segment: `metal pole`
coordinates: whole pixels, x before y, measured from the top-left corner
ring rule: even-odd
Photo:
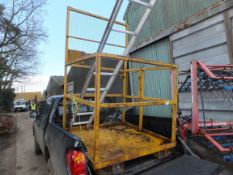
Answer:
[[[151,8],[146,8],[146,10],[136,29],[135,31],[136,35],[133,35],[130,41],[128,46],[125,51],[124,50],[123,56],[127,56],[130,52],[130,51],[134,45],[138,35],[140,32],[146,21],[152,10]],[[157,1],[158,0],[151,0],[150,3],[151,7],[153,7]]]
[[[95,69],[96,71],[95,82],[95,89],[96,87],[95,96],[95,112],[94,117],[95,115],[94,124],[94,158],[94,162],[96,162],[98,157],[99,139],[99,132],[100,126],[99,128],[100,122],[100,91],[101,77],[100,73],[101,69],[101,58],[97,53],[96,60],[95,59],[96,63]]]
[[[99,47],[97,51],[98,53],[102,53],[103,51],[109,36],[113,26],[115,22],[120,9],[123,2],[123,0],[117,0],[112,13],[109,21],[108,22],[108,23],[103,36],[100,43]],[[86,79],[82,89],[80,97],[83,98],[90,83],[92,78],[93,72],[94,74],[95,66],[96,62],[94,60],[89,71]]]
[[[128,61],[124,61],[124,70],[123,85],[123,103],[125,103],[127,98],[126,97],[128,93],[128,85],[129,81],[128,80],[129,76],[128,75],[129,73],[125,71],[128,69]],[[126,121],[126,108],[123,108],[122,115],[122,123],[125,123]],[[125,39],[125,45],[127,48],[128,44],[128,34],[126,34]],[[125,29],[128,30],[128,28],[129,28],[127,24],[126,25]]]
[[[206,123],[205,108],[204,104],[203,91],[203,86],[202,88],[203,84],[201,80],[200,71],[198,71],[199,82],[200,90],[201,105],[202,109],[203,118],[204,124],[205,129],[206,127]]]
[[[151,11],[151,9],[149,8],[147,8],[146,11],[141,20],[136,28],[135,32],[137,35],[132,36],[132,37],[128,45],[123,54],[123,56],[128,56],[132,47],[133,47],[136,41],[137,37],[141,30],[149,15]],[[107,85],[107,89],[111,89],[110,88],[115,80],[117,75],[117,74],[122,66],[123,65],[123,61],[119,61],[115,69],[114,74],[110,79]],[[107,91],[106,91],[102,94],[101,99],[101,103],[102,101],[106,95],[107,93]],[[155,6],[153,5],[155,4],[157,0],[151,0],[151,6]]]
[[[128,64],[128,63],[126,60],[124,63],[124,69],[123,84],[123,103],[127,102],[126,101],[126,97],[128,93],[128,73],[126,71]],[[126,116],[126,110],[127,109],[123,108],[122,115],[122,122],[125,123],[126,119],[125,120]]]
[[[139,76],[139,94],[138,92],[139,96],[139,100],[141,101],[143,99],[144,95],[144,71],[140,71]],[[139,131],[141,131],[143,127],[143,106],[140,106],[139,109],[140,112],[139,117]]]
[[[64,110],[63,115],[63,126],[64,130],[66,128],[67,118],[66,112],[67,110],[66,111],[67,105],[67,98],[66,100],[67,96],[67,65],[66,65],[68,62],[68,57],[69,41],[69,37],[68,39],[69,31],[70,15],[70,10],[68,6],[67,10],[66,29],[66,36],[65,53],[65,60],[64,77],[64,91],[63,106]]]
[[[171,136],[171,140],[172,142],[176,142],[176,126],[177,116],[178,100],[178,95],[177,78],[177,70],[173,70],[171,71],[172,77],[172,78],[171,84],[173,84],[172,97],[172,103],[173,101],[172,108],[172,123]]]
[[[151,8],[147,8],[142,18],[137,26],[135,31],[136,35],[133,35],[129,43],[127,48],[125,50],[123,54],[123,56],[128,56],[132,47],[133,47],[136,41],[137,37],[145,23],[152,10]],[[118,62],[113,73],[113,74],[109,80],[106,86],[107,91],[104,91],[101,96],[100,101],[102,103],[105,97],[110,89],[116,78],[124,62],[122,60]],[[153,7],[157,1],[158,0],[151,0],[150,3],[151,7]],[[90,118],[89,122],[92,123],[94,115],[93,117],[93,114]]]
[[[191,84],[192,96],[192,133],[196,135],[199,130],[199,109],[198,94],[198,90],[197,83],[198,85],[197,68],[197,63],[196,61],[192,61],[191,68],[191,78],[192,86]]]

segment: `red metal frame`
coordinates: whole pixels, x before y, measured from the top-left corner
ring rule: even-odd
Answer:
[[[198,68],[202,69],[210,78],[218,80],[222,79],[227,80],[233,80],[233,77],[225,77],[223,76],[219,77],[215,76],[212,70],[216,70],[216,69],[220,70],[224,70],[227,68],[233,68],[233,65],[215,65],[217,66],[211,65],[206,65],[200,61],[192,61],[191,70],[191,80],[192,98],[192,133],[195,134],[199,133],[200,127],[202,122],[199,122],[199,112],[198,93],[198,78],[197,71],[198,73]],[[225,122],[216,122],[211,121],[207,122],[207,124],[215,126],[229,126],[229,125],[233,126],[233,121]]]
[[[203,126],[210,127],[220,127],[218,126],[224,127],[227,126],[232,127],[233,125],[233,121],[219,121],[207,120],[205,123],[205,125],[203,121],[200,121],[199,123],[199,127],[205,127]],[[215,128],[217,129],[221,129],[221,128]],[[225,128],[222,128],[222,130],[223,129]]]
[[[192,98],[192,132],[193,134],[197,134],[199,130],[199,110],[198,93],[198,83],[197,70],[198,68],[197,61],[193,61],[191,67],[191,82]]]
[[[233,136],[233,133],[218,133],[210,134],[206,133],[205,132],[204,137],[208,140],[221,152],[226,152],[233,151],[233,147],[229,148],[225,148],[212,137],[217,136]]]
[[[212,69],[217,70],[215,69],[222,70],[220,69],[224,70],[226,68],[233,68],[233,65],[229,65],[217,66],[212,66],[214,65],[208,66],[203,63],[199,61],[197,61],[197,63],[200,67],[210,78],[218,80],[224,79],[225,80],[233,80],[233,77],[225,77],[223,76],[219,77],[215,76],[211,70],[211,69],[214,70]]]
[[[200,128],[204,126],[204,121],[199,121],[199,112],[198,91],[198,69],[202,69],[210,78],[218,80],[222,79],[225,80],[233,80],[233,77],[226,77],[224,76],[218,77],[214,75],[213,70],[221,70],[232,69],[233,65],[215,65],[217,66],[211,65],[206,65],[200,61],[192,61],[191,70],[191,79],[192,99],[192,121],[191,126],[192,134],[196,135],[199,134],[204,135],[204,137],[208,140],[221,152],[226,152],[233,151],[233,147],[231,148],[225,148],[212,137],[215,136],[233,136],[233,133],[225,133],[222,131],[226,131],[230,129],[225,127],[227,126],[232,127],[233,125],[233,121],[222,121],[224,122],[216,121],[206,121],[205,126],[210,127],[215,127],[222,126],[226,128],[221,128],[205,129],[205,130]],[[213,133],[209,134],[208,131],[214,132],[216,133]]]

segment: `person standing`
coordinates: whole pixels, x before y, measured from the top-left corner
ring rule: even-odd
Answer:
[[[31,111],[36,111],[36,103],[34,103],[34,100],[31,104]]]
[[[31,107],[30,118],[34,118],[38,116],[37,107],[36,103],[34,101],[31,103]]]

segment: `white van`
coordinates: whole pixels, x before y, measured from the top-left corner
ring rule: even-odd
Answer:
[[[29,111],[29,102],[23,99],[18,99],[14,101],[14,110],[15,112],[20,111]]]

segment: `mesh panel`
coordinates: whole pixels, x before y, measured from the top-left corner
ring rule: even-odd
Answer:
[[[73,11],[71,9],[70,13],[69,32],[68,30],[69,40],[69,50],[75,50],[82,51],[86,53],[93,53],[97,52],[98,47],[108,22],[105,18],[99,17],[97,17],[93,15],[84,13],[85,12]],[[103,52],[107,53],[118,54],[122,54],[124,50],[126,38],[126,34],[123,33],[111,32],[109,37],[105,48]],[[114,24],[113,28],[119,30],[125,30],[125,26],[123,25],[118,24]]]
[[[199,76],[198,87],[199,95],[202,90],[203,99],[205,102],[212,101],[225,101],[233,105],[233,81],[231,80],[216,80],[209,77],[203,72],[199,70]],[[190,95],[191,89],[191,77],[192,76],[188,75],[185,81],[181,84],[179,89],[180,95],[182,99],[190,100],[191,98],[191,93]],[[233,78],[233,71],[213,71],[216,76],[221,76],[219,77],[226,76],[232,76]]]

